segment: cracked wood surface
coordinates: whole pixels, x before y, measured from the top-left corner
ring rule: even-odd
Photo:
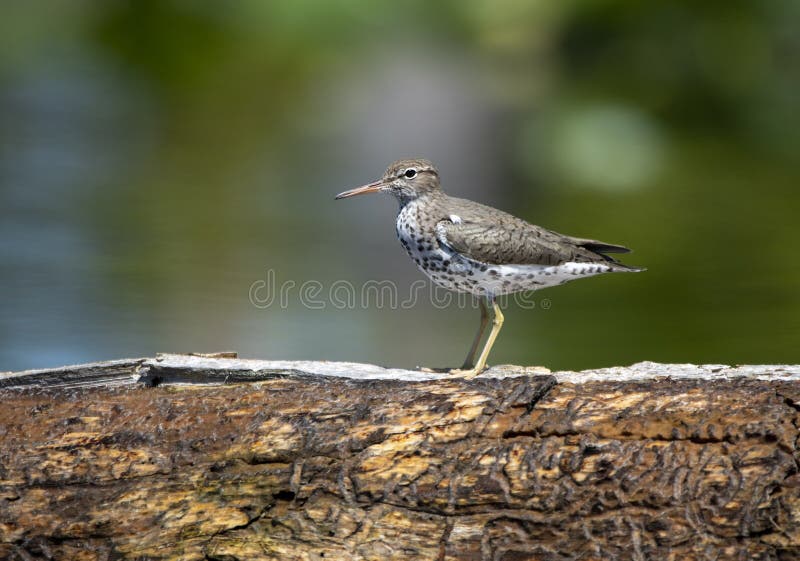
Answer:
[[[499,367],[471,381],[430,374],[337,363],[253,361],[171,356],[0,376],[0,421],[0,559],[379,560],[538,560],[695,559],[800,559],[800,481],[797,443],[800,418],[800,368],[791,366],[742,367],[641,364],[623,368],[537,376],[520,367]]]

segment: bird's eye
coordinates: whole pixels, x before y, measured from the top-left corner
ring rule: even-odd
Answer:
[[[404,176],[409,179],[413,178],[417,175],[417,171],[416,170],[412,168],[405,171]]]

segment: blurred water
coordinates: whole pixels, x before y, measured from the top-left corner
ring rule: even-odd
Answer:
[[[797,6],[783,1],[713,7],[545,5],[505,0],[502,11],[489,2],[376,4],[353,0],[338,6],[293,2],[239,3],[222,13],[207,3],[156,2],[63,5],[50,14],[21,4],[6,12],[0,32],[0,371],[158,353],[233,349],[248,357],[360,360],[400,366],[460,364],[477,324],[476,310],[457,306],[441,309],[424,300],[409,309],[308,307],[294,291],[285,306],[256,307],[248,297],[253,284],[274,270],[280,283],[319,282],[326,293],[336,282],[394,281],[401,295],[422,278],[394,238],[395,201],[379,197],[333,202],[334,193],[375,179],[393,159],[421,155],[438,163],[447,192],[494,205],[557,231],[631,245],[636,251],[627,261],[649,267],[647,274],[592,279],[537,294],[533,311],[511,304],[492,360],[579,369],[646,360],[693,362],[798,362],[800,268],[792,253],[800,238],[797,149],[800,129],[800,71],[794,63],[800,46],[786,21],[797,21]]]

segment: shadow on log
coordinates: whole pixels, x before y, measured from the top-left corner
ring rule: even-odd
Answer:
[[[800,559],[800,481],[797,446],[800,405],[800,368],[784,366],[741,367],[640,364],[625,368],[537,376],[519,367],[499,367],[471,381],[428,374],[345,363],[269,362],[167,355],[156,359],[139,359],[0,376],[0,559],[379,560],[694,560]]]

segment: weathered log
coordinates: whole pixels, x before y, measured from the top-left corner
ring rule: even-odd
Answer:
[[[252,361],[168,355],[154,359],[139,359],[0,376],[0,558],[9,559],[444,560],[800,559],[800,476],[798,472],[800,366],[743,367],[640,364],[625,368],[537,375],[520,367],[499,367],[471,381],[436,374],[339,363]]]

